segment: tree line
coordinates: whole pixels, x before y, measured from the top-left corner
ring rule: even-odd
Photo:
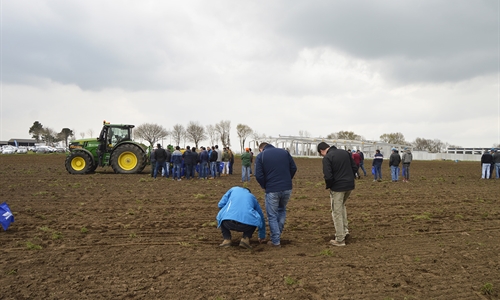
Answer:
[[[68,140],[74,136],[73,130],[67,128],[63,128],[59,133],[49,127],[44,127],[39,121],[35,121],[29,130],[29,135],[30,133],[37,143],[43,142],[49,145],[53,145],[56,143],[63,141],[66,147],[68,146]]]
[[[191,121],[185,126],[181,124],[176,124],[169,130],[162,125],[151,123],[144,123],[136,127],[133,132],[135,137],[148,142],[153,147],[158,141],[170,137],[176,145],[185,144],[189,142],[194,143],[195,147],[199,149],[199,143],[206,140],[212,145],[221,143],[225,147],[231,147],[230,132],[231,126],[231,122],[227,120],[223,120],[217,123],[204,126],[197,122]],[[412,142],[407,141],[402,133],[397,132],[395,133],[385,133],[380,136],[380,141],[391,144],[409,145],[416,151],[427,151],[431,153],[436,153],[443,152],[449,147],[461,148],[461,146],[451,145],[438,139],[427,139],[418,137]],[[44,127],[39,121],[35,121],[28,131],[37,142],[44,142],[49,145],[63,141],[67,148],[68,144],[68,140],[74,140],[75,132],[68,128],[63,128],[59,133],[48,127]],[[244,124],[237,124],[236,130],[239,141],[240,152],[244,151],[246,141],[251,137],[258,145],[260,141],[266,141],[267,138],[265,134],[261,134]],[[366,140],[363,136],[357,134],[351,131],[338,131],[327,135],[325,139]],[[298,136],[305,137],[310,137],[311,135],[308,131],[300,130]],[[90,128],[87,132],[91,138],[94,133]],[[80,133],[81,138],[85,138],[85,132]],[[492,146],[500,148],[500,144]]]

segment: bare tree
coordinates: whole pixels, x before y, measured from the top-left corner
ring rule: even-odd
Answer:
[[[330,134],[329,134],[325,137],[328,139],[337,139],[337,134],[336,133],[332,133]]]
[[[266,134],[261,134],[256,131],[253,131],[252,137],[254,140],[256,144],[256,147],[258,147],[260,143],[265,142],[267,139]]]
[[[219,123],[215,124],[215,129],[219,136],[222,143],[224,147],[229,147],[231,146],[230,141],[230,123],[232,122],[225,120],[227,121],[220,121]]]
[[[421,151],[427,151],[433,153],[437,153],[442,152],[447,149],[446,148],[447,144],[438,139],[431,140],[429,139],[420,138],[416,138],[414,142],[412,144],[414,148],[414,150]]]
[[[198,148],[198,146],[199,142],[207,138],[204,127],[197,122],[190,121],[187,126],[186,131],[186,138],[190,141],[191,141],[195,143],[195,147]]]
[[[86,138],[85,137],[85,132],[80,132],[79,134],[82,139]]]
[[[185,136],[186,134],[186,130],[183,125],[179,124],[175,124],[177,125],[174,125],[172,130],[171,133],[173,139],[175,143],[175,146],[179,146],[181,141]]]
[[[308,131],[300,130],[299,131],[299,136],[302,137],[311,137],[311,135]]]
[[[94,130],[92,129],[88,129],[87,134],[88,132],[89,137],[92,138],[94,134]]]
[[[53,146],[54,144],[55,143],[59,141],[57,137],[58,134],[51,128],[47,127],[42,130],[42,134],[41,135],[42,139],[45,143],[47,145]]]
[[[236,126],[237,132],[237,134],[240,140],[240,148],[242,154],[243,152],[245,147],[244,147],[246,140],[253,132],[253,130],[248,126],[243,124],[239,124]]]
[[[144,123],[134,128],[134,133],[135,137],[141,138],[149,143],[151,147],[154,147],[155,143],[160,140],[168,136],[169,132],[161,125],[150,123]]]
[[[219,137],[216,130],[214,125],[207,125],[206,128],[206,132],[210,141],[210,145],[215,145],[219,139]]]
[[[339,131],[336,135],[338,139],[353,140],[362,140],[362,137],[359,135],[358,135],[351,131]]]
[[[409,144],[405,139],[403,134],[399,132],[395,133],[392,133],[384,134],[380,136],[380,140],[383,142],[393,144],[400,144],[402,145]]]

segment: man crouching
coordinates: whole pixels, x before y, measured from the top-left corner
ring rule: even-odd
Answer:
[[[235,186],[228,190],[221,199],[218,204],[220,210],[216,218],[224,240],[218,247],[229,247],[231,244],[231,230],[244,233],[239,246],[247,249],[251,249],[250,240],[257,227],[258,229],[259,243],[265,242],[266,230],[265,220],[260,206],[256,198],[248,188]]]

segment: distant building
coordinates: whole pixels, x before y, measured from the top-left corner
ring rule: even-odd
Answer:
[[[36,140],[34,139],[11,139],[6,143],[9,145],[16,146],[16,140],[18,145],[18,146],[22,146],[33,147],[35,146]]]

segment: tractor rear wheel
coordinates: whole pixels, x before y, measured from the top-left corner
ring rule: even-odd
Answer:
[[[110,158],[110,163],[115,173],[126,174],[131,174],[138,173],[142,172],[145,167],[146,163],[146,155],[144,151],[140,147],[133,144],[123,144],[113,151]]]
[[[92,158],[88,153],[81,151],[70,152],[65,161],[65,166],[67,171],[71,174],[86,174],[92,172],[93,166]]]

